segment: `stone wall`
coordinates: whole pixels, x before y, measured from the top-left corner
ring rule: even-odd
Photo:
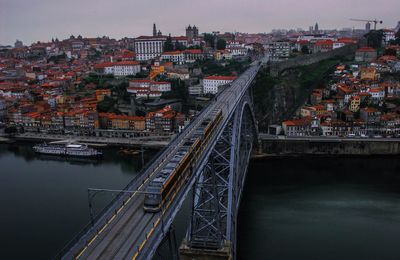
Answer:
[[[400,141],[384,140],[378,140],[374,141],[366,140],[295,140],[278,140],[280,139],[272,140],[260,140],[260,153],[263,154],[286,155],[400,155]]]
[[[283,61],[271,63],[270,68],[270,72],[272,76],[278,76],[280,72],[286,69],[313,64],[321,61],[327,59],[338,56],[353,56],[358,46],[352,45],[348,45],[343,47],[335,49],[329,52],[323,52],[300,56]]]

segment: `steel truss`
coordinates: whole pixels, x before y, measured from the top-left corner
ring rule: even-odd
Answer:
[[[254,115],[252,110],[250,92],[248,92],[242,99],[236,110],[224,129],[222,134],[216,143],[206,164],[195,183],[194,187],[192,213],[190,226],[187,235],[188,244],[194,248],[215,249],[219,249],[225,246],[228,241],[231,246],[231,253],[235,256],[236,240],[236,222],[238,210],[248,164],[254,141],[257,139],[257,127],[255,124]]]

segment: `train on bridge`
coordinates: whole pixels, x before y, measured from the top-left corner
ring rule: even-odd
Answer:
[[[185,181],[189,179],[194,169],[198,159],[206,147],[211,137],[214,133],[215,128],[220,124],[223,119],[223,114],[221,108],[215,108],[210,114],[201,124],[192,136],[183,141],[184,143],[174,156],[154,178],[147,187],[144,202],[144,211],[154,213],[160,211],[165,202],[170,199],[173,190],[180,187]]]

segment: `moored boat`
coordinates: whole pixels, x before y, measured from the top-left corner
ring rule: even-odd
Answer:
[[[86,144],[76,143],[69,143],[64,145],[58,144],[50,144],[45,143],[41,144],[36,144],[33,148],[36,153],[52,155],[68,156],[85,157],[97,157],[102,155],[102,152],[97,150],[93,148],[88,147]]]

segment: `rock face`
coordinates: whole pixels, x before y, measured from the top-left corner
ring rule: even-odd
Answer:
[[[339,59],[332,59],[324,60],[314,64],[295,68],[288,68],[277,77],[271,76],[268,68],[263,69],[259,74],[254,84],[253,91],[255,114],[258,121],[259,132],[267,132],[268,125],[278,123],[293,116],[299,107],[306,102],[313,89],[320,85],[325,84],[328,78],[329,73],[333,70],[334,66],[339,63]]]
[[[292,68],[301,66],[305,66],[317,63],[327,59],[329,59],[340,56],[340,57],[349,56],[354,56],[357,46],[355,45],[346,45],[348,46],[341,47],[328,52],[320,52],[308,55],[300,56],[283,61],[271,63],[270,72],[272,76],[278,76],[280,72],[284,71],[284,70]]]

